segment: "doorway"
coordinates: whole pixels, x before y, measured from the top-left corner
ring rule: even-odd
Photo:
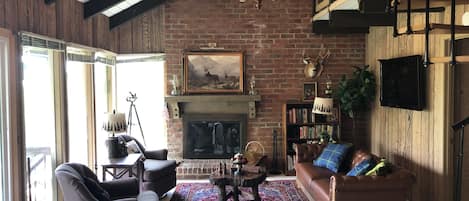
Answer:
[[[454,69],[453,80],[454,91],[453,108],[453,119],[455,123],[469,116],[469,63],[462,63],[457,65]],[[461,189],[465,189],[469,188],[469,157],[466,155],[463,160],[462,181],[462,187]],[[456,55],[469,55],[469,38],[458,40],[456,42]],[[466,135],[464,139],[464,151],[468,154],[469,146],[469,137]],[[469,191],[465,191],[463,190],[461,196],[462,200],[469,200]],[[458,136],[455,132],[454,143],[455,149],[453,150],[458,150],[459,140]],[[464,133],[469,133],[469,127],[465,127]],[[454,156],[458,155],[455,151]]]

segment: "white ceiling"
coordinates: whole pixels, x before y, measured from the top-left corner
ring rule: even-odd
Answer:
[[[105,16],[110,17],[134,5],[135,4],[136,4],[143,0],[126,0],[119,3],[112,7],[102,12],[102,14],[107,15]],[[91,0],[76,0],[83,3],[90,1]]]

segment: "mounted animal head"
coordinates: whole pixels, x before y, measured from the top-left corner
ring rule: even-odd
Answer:
[[[327,62],[331,54],[330,50],[326,48],[325,49],[323,44],[319,52],[317,57],[313,60],[311,57],[307,56],[303,53],[303,58],[302,60],[304,64],[306,64],[304,71],[305,75],[305,77],[310,78],[314,78],[319,77],[322,73],[324,69],[324,66]]]

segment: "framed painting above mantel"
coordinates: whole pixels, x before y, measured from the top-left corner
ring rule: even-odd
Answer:
[[[186,52],[184,55],[184,90],[185,94],[243,94],[244,90],[243,84],[244,68],[244,57],[242,52],[206,51],[208,52]]]

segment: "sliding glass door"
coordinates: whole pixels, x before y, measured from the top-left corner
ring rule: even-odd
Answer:
[[[25,150],[26,157],[27,195],[28,200],[42,200],[47,201],[52,200],[56,200],[56,185],[53,173],[57,163],[57,145],[58,128],[56,116],[60,109],[56,100],[56,85],[59,79],[54,74],[54,72],[59,72],[61,58],[62,54],[52,50],[30,47],[23,47],[23,54],[22,58],[23,66],[22,70],[23,74],[23,79],[22,83],[23,87],[23,106]]]
[[[67,161],[70,162],[85,164],[92,168],[94,157],[94,131],[93,98],[92,83],[93,53],[82,49],[67,47],[67,59],[65,71],[66,71],[67,100],[68,145],[68,156]]]

